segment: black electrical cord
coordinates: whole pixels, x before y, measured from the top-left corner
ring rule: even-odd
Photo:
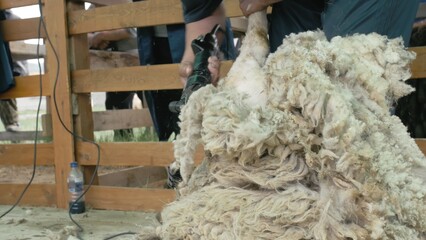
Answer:
[[[39,71],[39,98],[37,110],[36,115],[36,125],[34,141],[33,165],[32,173],[31,177],[29,181],[26,185],[18,198],[11,208],[10,208],[0,216],[0,220],[2,218],[12,211],[20,202],[24,195],[27,191],[29,187],[32,183],[34,179],[37,165],[37,155],[38,133],[38,123],[39,115],[41,107],[42,97],[43,92],[42,91],[42,73],[40,61],[40,46],[41,26],[41,22],[40,20],[38,27],[38,35],[37,52],[37,56]]]
[[[120,236],[127,235],[135,235],[138,233],[134,232],[128,231],[130,232],[124,232],[117,234],[104,238],[104,240],[109,240]]]
[[[38,0],[38,4],[40,13],[40,18],[38,28],[37,56],[39,71],[39,99],[36,116],[36,130],[34,142],[34,146],[33,169],[31,178],[18,198],[11,208],[1,215],[0,219],[9,213],[17,206],[32,183],[35,176],[37,159],[38,128],[38,123],[39,113],[41,108],[42,96],[42,70],[40,60],[40,47],[41,31],[42,27],[46,34],[46,39],[51,47],[54,54],[57,66],[56,71],[54,83],[53,96],[53,100],[56,112],[59,120],[64,129],[74,137],[83,141],[91,143],[95,145],[97,149],[97,160],[95,170],[85,190],[71,205],[68,212],[69,217],[74,224],[79,228],[80,232],[84,231],[83,227],[74,220],[71,213],[71,209],[79,200],[83,198],[93,184],[96,174],[97,174],[100,162],[100,145],[93,141],[78,135],[73,132],[67,128],[60,115],[56,99],[56,95],[57,83],[59,79],[59,75],[60,65],[59,57],[55,48],[52,43],[45,24],[43,17],[42,3],[41,0]],[[120,236],[127,235],[134,235],[138,233],[129,231],[113,235],[109,237],[105,238],[105,240],[109,240]]]
[[[73,219],[71,212],[72,207],[79,201],[80,201],[89,190],[93,184],[98,171],[100,160],[100,145],[95,142],[82,136],[76,134],[67,127],[60,116],[56,98],[56,93],[57,85],[59,77],[60,65],[59,57],[56,50],[53,45],[49,36],[45,22],[43,18],[44,17],[43,13],[41,0],[38,0],[39,9],[40,13],[40,21],[46,34],[46,39],[51,47],[54,54],[57,66],[55,78],[54,82],[53,97],[54,106],[59,120],[64,129],[69,133],[76,139],[79,139],[85,142],[88,142],[96,146],[97,150],[97,160],[95,169],[88,184],[86,189],[83,192],[71,205],[68,212],[69,217],[74,224],[78,227],[81,232],[85,230]]]
[[[54,53],[56,61],[58,66],[55,78],[53,96],[54,104],[57,114],[62,126],[64,127],[66,131],[70,133],[73,137],[81,140],[87,142],[91,143],[95,145],[97,149],[97,160],[95,170],[91,178],[87,187],[83,193],[71,204],[68,211],[69,217],[74,224],[79,228],[80,232],[83,232],[84,230],[81,225],[76,222],[73,218],[71,212],[72,207],[85,195],[93,184],[95,177],[99,167],[100,161],[100,145],[93,141],[78,135],[73,132],[67,128],[60,116],[59,113],[56,100],[56,87],[59,76],[59,58],[55,49],[51,41],[49,36],[43,19],[41,18],[43,17],[40,0],[39,0],[40,12],[40,18],[43,26],[46,33],[46,38],[51,47]],[[123,235],[134,235],[138,233],[130,231],[128,232],[124,232],[113,235],[109,237],[105,238],[105,240],[109,240]]]

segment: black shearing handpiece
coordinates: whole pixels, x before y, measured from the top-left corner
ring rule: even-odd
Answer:
[[[216,35],[216,33],[221,26],[218,24],[214,26],[211,32],[200,36],[192,41],[191,46],[195,56],[194,61],[192,74],[188,77],[187,82],[183,90],[181,97],[179,101],[174,101],[169,103],[169,111],[176,113],[180,113],[181,109],[187,102],[192,93],[204,86],[211,83],[211,77],[210,72],[208,69],[208,57],[218,54],[218,45]]]

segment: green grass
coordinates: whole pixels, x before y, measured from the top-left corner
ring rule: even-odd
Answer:
[[[95,142],[136,142],[159,141],[155,131],[152,127],[143,127],[141,128],[133,128],[133,136],[125,137],[119,137],[114,139],[114,131],[111,130],[107,131],[101,131],[95,132]],[[36,131],[36,118],[35,118],[37,111],[27,110],[19,113],[19,122],[21,131]],[[53,137],[43,137],[39,134],[38,138],[38,142],[51,142]],[[40,131],[44,130],[42,128],[41,115],[45,114],[44,112],[40,112],[39,117],[38,126],[38,130]],[[5,127],[0,123],[0,132],[5,132]],[[12,143],[9,141],[0,141],[0,144],[7,144]],[[21,141],[21,143],[32,143],[35,141]]]
[[[133,136],[123,137],[116,137],[114,140],[114,131],[111,130],[107,131],[98,131],[94,133],[96,142],[152,142],[158,141],[158,138],[153,127],[143,127],[139,128],[133,128]],[[38,106],[38,99],[34,98],[29,100],[25,99],[26,101],[18,99],[18,111],[20,130],[23,131],[36,131],[36,116],[37,112],[36,105]],[[42,115],[46,113],[45,106],[43,102],[41,111],[39,113],[38,120],[38,129],[40,132],[43,131],[42,126]],[[105,107],[104,104],[98,104],[92,107],[92,111],[105,111]],[[38,138],[39,142],[51,142],[53,137],[43,137],[39,134]],[[0,132],[5,132],[5,127],[0,123]],[[28,141],[21,141],[21,143],[33,143],[35,140],[30,140]],[[0,141],[0,144],[9,143],[11,141]],[[30,108],[34,104],[34,109]]]
[[[36,127],[36,118],[35,118],[37,111],[32,111],[28,110],[24,112],[23,113],[19,112],[19,118],[18,116],[20,128],[23,131],[35,131]],[[45,114],[44,112],[40,112],[39,114],[38,129],[40,132],[42,129],[41,115]],[[5,131],[5,128],[3,124],[0,124],[0,131]]]
[[[122,136],[116,137],[114,140],[114,131],[110,130],[111,131],[107,131],[95,132],[95,141],[98,142],[147,142],[158,141],[158,138],[156,134],[154,128],[150,127],[142,128],[134,128],[133,131],[133,136],[121,137]]]

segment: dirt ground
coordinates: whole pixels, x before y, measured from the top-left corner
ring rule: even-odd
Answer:
[[[130,232],[141,233],[143,227],[156,225],[155,213],[113,211],[99,210],[89,210],[82,214],[73,215],[75,221],[83,227],[84,231],[77,234],[77,227],[70,219],[66,210],[53,208],[25,207],[18,207],[0,220],[0,239],[5,240],[67,240],[79,239],[90,240],[103,240],[116,234]],[[135,239],[136,235],[124,235],[113,238],[115,240]],[[11,206],[0,205],[0,215],[8,210]]]
[[[28,183],[31,177],[33,170],[32,166],[0,166],[0,183],[16,183],[23,184]],[[53,166],[37,166],[33,183],[55,183],[55,170]],[[120,167],[100,166],[98,171],[98,175],[103,175],[119,171],[127,168],[124,167]]]
[[[102,240],[119,233],[132,232],[141,233],[143,227],[155,226],[158,223],[155,217],[156,213],[147,213],[140,211],[123,211],[101,210],[88,209],[85,213],[74,215],[74,220],[84,228],[83,232],[77,234],[77,227],[70,219],[67,210],[63,209],[40,207],[17,207],[0,220],[0,240],[45,240],[76,240],[74,239]],[[144,168],[101,167],[99,170],[100,176],[100,182],[103,181],[105,185],[114,186],[141,187],[150,187],[142,183],[144,180],[141,176],[149,177],[153,177],[154,182],[151,187],[163,187],[165,179],[158,182],[158,178],[162,179],[166,177],[164,168],[150,168],[145,170]],[[13,166],[0,166],[0,183],[19,183],[23,184],[28,182],[32,173],[32,167],[28,166],[23,167]],[[35,177],[33,183],[54,183],[54,167],[40,166],[36,170]],[[120,174],[120,171],[125,172],[128,179],[119,179],[115,177],[115,182],[109,182],[110,176]],[[136,234],[119,236],[112,239],[135,239]],[[11,206],[0,205],[0,215],[6,212]],[[154,174],[150,176],[145,171]]]
[[[90,240],[101,240],[119,233],[132,232],[141,232],[143,227],[148,226],[153,226],[156,224],[155,213],[148,213],[137,211],[128,212],[124,211],[99,210],[89,209],[83,214],[74,215],[74,220],[85,229],[82,233],[77,234],[77,227],[70,219],[67,210],[62,209],[39,207],[17,207],[0,220],[0,240],[67,240],[79,239]],[[0,183],[16,183],[25,184],[30,180],[33,170],[32,166],[0,166]],[[55,171],[53,166],[38,166],[35,173],[35,177],[32,183],[55,183]],[[34,104],[38,102],[33,99],[19,99],[18,104],[21,111],[35,109]],[[100,167],[99,171],[99,175],[103,175],[115,173],[126,169],[122,167]],[[144,187],[137,180],[141,181],[141,179],[132,179],[132,181],[125,179],[116,184],[137,187]],[[104,93],[100,93],[93,96],[94,106],[103,105],[104,98]],[[123,235],[112,239],[134,239],[136,235]],[[0,216],[12,206],[0,205]],[[130,169],[128,174],[140,174],[142,170],[138,169]],[[165,183],[162,182],[153,187],[161,186]],[[115,183],[107,183],[104,185],[115,185]],[[42,110],[44,110],[45,105],[42,105]],[[22,115],[23,120],[26,116]]]
[[[74,215],[74,219],[85,229],[82,233],[77,234],[77,227],[70,219],[67,210],[63,209],[40,207],[17,207],[0,220],[0,240],[30,240],[34,239],[59,240],[74,240],[76,239],[101,240],[113,235],[130,231],[138,233],[142,231],[142,227],[155,225],[157,221],[155,218],[155,213],[147,213],[139,211],[123,211],[101,210],[88,209],[85,213]],[[23,184],[28,182],[32,173],[32,167],[2,166],[0,169],[0,183],[19,183]],[[36,171],[33,183],[54,183],[54,167],[39,166]],[[100,169],[100,174],[113,174],[120,170],[110,167],[104,167]],[[112,239],[134,239],[136,235],[124,235]],[[12,206],[0,205],[0,216]],[[140,173],[141,169],[136,169],[134,173]]]

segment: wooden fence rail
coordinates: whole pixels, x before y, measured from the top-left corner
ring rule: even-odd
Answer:
[[[23,200],[22,204],[67,208],[67,194],[66,177],[69,170],[69,162],[76,160],[84,167],[86,180],[91,177],[98,159],[97,150],[93,144],[74,139],[63,126],[63,124],[71,131],[88,139],[94,140],[94,131],[119,128],[113,124],[106,124],[98,120],[101,115],[111,118],[118,118],[109,113],[93,113],[90,100],[90,92],[147,90],[160,89],[176,89],[181,88],[176,64],[122,67],[105,69],[95,69],[91,66],[86,33],[121,28],[151,26],[163,24],[181,23],[183,21],[180,0],[155,0],[130,3],[126,0],[115,0],[121,3],[85,11],[82,1],[44,0],[44,9],[47,31],[41,31],[41,37],[45,38],[48,34],[56,52],[56,57],[50,44],[46,44],[46,73],[41,76],[43,95],[47,97],[50,106],[54,106],[53,87],[57,83],[56,93],[57,113],[55,107],[50,108],[47,119],[51,123],[52,143],[38,144],[37,165],[55,166],[55,184],[35,184],[30,187]],[[158,211],[165,204],[173,200],[175,196],[174,191],[165,189],[153,189],[107,186],[99,185],[96,178],[95,184],[85,197],[87,202],[91,207],[121,210],[147,210]],[[171,142],[136,142],[131,143],[100,143],[100,166],[166,166],[173,161],[173,147]],[[1,22],[0,26],[7,41],[25,40],[38,37],[39,18],[17,20],[8,20]],[[0,146],[0,165],[9,165],[28,166],[32,165],[34,144],[7,144]],[[40,76],[16,77],[16,87],[8,92],[0,95],[0,99],[38,96]],[[14,184],[0,183],[0,192],[7,193],[0,195],[0,204],[13,204],[25,184]],[[411,48],[417,55],[417,59],[412,63],[413,78],[426,78],[426,47]],[[0,0],[0,8],[5,9],[37,4],[38,0]],[[242,17],[237,0],[224,0],[229,17]],[[225,75],[233,63],[228,61],[223,63],[220,74]],[[415,140],[426,155],[426,139]],[[196,158],[199,163],[204,153],[201,147],[196,151]],[[145,116],[141,124],[153,124]],[[133,113],[134,117],[141,118],[141,112]],[[239,18],[239,26],[245,26]],[[112,4],[113,0],[103,2]]]

